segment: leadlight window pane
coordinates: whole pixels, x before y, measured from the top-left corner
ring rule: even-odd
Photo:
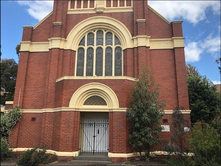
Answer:
[[[101,30],[97,31],[97,37],[96,44],[99,45],[103,45],[103,32],[104,31]]]
[[[121,76],[122,74],[122,51],[121,47],[117,47],[116,49],[115,47],[115,76]]]
[[[102,76],[103,74],[103,48],[99,47],[98,49],[97,47],[96,54],[96,76]]]
[[[105,58],[105,76],[112,76],[112,48],[111,47],[107,47],[106,49]]]
[[[98,96],[94,96],[90,97],[85,101],[83,105],[107,105],[106,101],[102,98]]]
[[[77,74],[75,75],[79,76],[83,76],[84,70],[84,49],[83,48],[79,48],[78,50],[77,63]]]
[[[116,35],[115,38],[115,45],[121,45],[120,41]]]
[[[93,61],[94,57],[93,59],[94,54],[93,56],[94,53],[93,48],[88,48],[87,52],[87,56],[86,71],[86,76],[93,76]]]
[[[94,46],[94,34],[93,33],[89,33],[87,37],[87,46],[91,45]]]
[[[112,45],[112,34],[113,33],[110,32],[106,33],[106,45]]]
[[[80,42],[79,46],[85,46],[85,37],[83,37],[83,38]]]

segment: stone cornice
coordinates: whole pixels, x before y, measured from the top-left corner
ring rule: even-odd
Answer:
[[[24,113],[45,113],[62,112],[72,111],[85,112],[126,112],[127,110],[127,108],[110,108],[103,106],[97,106],[89,107],[85,106],[81,108],[59,107],[57,108],[51,108],[35,109],[21,109],[21,112]],[[173,114],[174,110],[164,110],[165,115],[168,115]],[[190,114],[191,112],[191,110],[181,110],[181,113],[184,114]]]
[[[123,49],[139,47],[141,46],[150,47],[150,49],[171,49],[179,47],[184,47],[184,37],[175,37],[169,38],[155,39],[151,39],[151,37],[149,36],[144,35],[140,35],[132,38],[131,42],[132,44],[128,47]],[[50,42],[39,42],[23,41],[19,42],[21,43],[21,47],[20,51],[39,52],[47,52],[51,49],[56,48],[64,49],[68,50],[68,49],[76,51],[75,49],[68,47],[67,41],[65,38],[55,37],[54,38],[50,38],[48,41]]]

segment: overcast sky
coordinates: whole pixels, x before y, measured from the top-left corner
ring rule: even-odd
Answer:
[[[208,79],[214,82],[215,84],[220,83],[220,75],[218,69],[218,64],[215,63],[215,60],[220,57],[220,29],[221,31],[220,22],[220,0],[214,1],[152,1],[154,0],[148,2],[149,5],[170,21],[179,20],[183,20],[183,31],[185,39],[185,52],[186,64],[190,64],[196,67],[201,75],[206,75]],[[31,0],[33,1],[1,1],[1,30],[2,52],[2,59],[7,58],[14,58],[17,62],[18,60],[17,56],[14,50],[17,44],[21,41],[22,31],[22,26],[26,25],[30,25],[34,26],[36,24],[50,12],[52,11],[53,7],[53,1],[42,1],[44,0],[37,1]],[[11,42],[11,38],[14,38],[13,42]]]

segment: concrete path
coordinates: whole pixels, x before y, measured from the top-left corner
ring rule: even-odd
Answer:
[[[52,164],[48,164],[44,166],[122,166],[122,164],[111,163],[105,164],[107,163],[50,163]],[[16,164],[10,163],[1,162],[1,166],[16,166]],[[129,165],[132,166],[134,165]],[[123,165],[125,166],[125,164]]]
[[[1,166],[16,166],[16,164],[10,163],[1,162]]]
[[[81,163],[73,163],[75,164],[71,163],[59,163],[55,164],[50,164],[46,166],[53,166],[51,165],[56,166],[122,166],[122,164],[118,164],[114,163],[109,164],[103,163],[105,164],[99,163],[94,164],[96,163],[87,163],[89,164]],[[132,165],[131,165],[129,166],[134,166]],[[126,166],[125,164],[124,166]]]

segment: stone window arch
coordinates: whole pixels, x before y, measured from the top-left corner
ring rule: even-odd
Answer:
[[[106,85],[100,83],[94,82],[92,82],[84,85],[77,89],[73,95],[72,96],[69,102],[69,108],[73,108],[77,109],[84,108],[91,108],[91,101],[87,104],[85,103],[87,100],[94,100],[94,99],[90,97],[98,96],[94,98],[97,99],[95,98],[99,97],[98,101],[100,98],[105,101],[106,105],[93,105],[97,108],[103,108],[114,109],[119,108],[119,102],[117,97],[115,93],[111,88]]]

